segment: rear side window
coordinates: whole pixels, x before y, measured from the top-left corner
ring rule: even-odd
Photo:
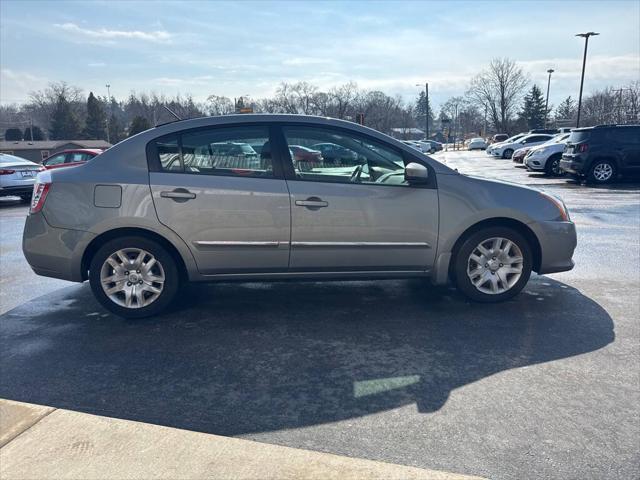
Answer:
[[[248,126],[227,128],[215,127],[182,132],[162,137],[154,141],[150,154],[154,156],[161,171],[191,174],[269,178],[274,177],[268,126]]]
[[[590,131],[572,131],[568,140],[568,142],[573,144],[583,142],[588,140],[590,136]]]
[[[640,143],[640,129],[627,127],[623,127],[621,128],[612,129],[610,135],[609,135],[612,140],[624,143],[632,143],[636,144]]]

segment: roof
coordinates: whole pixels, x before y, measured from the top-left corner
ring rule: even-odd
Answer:
[[[81,148],[98,148],[105,149],[111,147],[111,144],[103,140],[52,140],[48,141],[0,141],[0,150],[9,150],[13,151],[28,150],[54,150],[62,146],[69,144],[74,144]]]
[[[398,133],[405,133],[422,134],[425,132],[424,131],[420,129],[412,127],[408,128],[391,128],[391,131]]]

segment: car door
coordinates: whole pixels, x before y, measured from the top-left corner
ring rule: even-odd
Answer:
[[[286,162],[285,172],[290,193],[292,209],[290,271],[424,271],[432,268],[437,242],[438,218],[438,198],[433,171],[430,183],[419,187],[408,185],[404,180],[404,157],[402,151],[366,136],[344,129],[289,124],[281,127],[286,144],[308,146],[328,142],[350,152],[337,167],[335,162],[319,162],[310,169],[302,171],[295,169],[291,161]],[[418,154],[410,161],[424,162]]]
[[[632,127],[619,127],[611,129],[610,135],[611,139],[610,145],[616,152],[621,164],[621,168],[628,170],[635,170],[640,169],[640,128]]]
[[[159,220],[179,235],[192,251],[199,271],[204,275],[227,273],[282,271],[288,268],[290,232],[290,214],[289,195],[280,164],[271,154],[270,127],[263,125],[246,125],[229,127],[210,127],[179,132],[159,138],[149,144],[150,185]]]

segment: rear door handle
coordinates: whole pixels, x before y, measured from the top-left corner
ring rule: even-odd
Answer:
[[[316,208],[322,208],[328,206],[328,202],[324,201],[317,197],[310,197],[305,200],[296,200],[295,202],[296,206],[301,206],[313,209]]]
[[[163,198],[169,198],[174,200],[178,202],[182,202],[187,201],[191,199],[196,199],[196,194],[182,188],[179,188],[172,191],[161,191],[159,195]]]

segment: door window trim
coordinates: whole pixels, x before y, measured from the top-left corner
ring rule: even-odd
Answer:
[[[418,157],[409,154],[393,145],[369,135],[346,128],[329,125],[320,125],[311,123],[293,122],[278,122],[273,124],[277,129],[276,133],[278,141],[272,144],[272,152],[275,146],[279,149],[279,156],[282,160],[282,164],[284,172],[284,178],[289,181],[296,181],[318,183],[336,185],[353,185],[404,188],[437,189],[437,184],[435,172],[433,168],[429,163]],[[283,130],[285,127],[308,128],[312,128],[334,131],[340,134],[349,135],[362,138],[375,144],[381,144],[401,157],[406,165],[413,162],[418,163],[426,167],[429,173],[427,183],[418,185],[406,185],[388,184],[340,182],[330,181],[323,181],[320,176],[313,179],[303,179],[296,176],[292,158],[291,158],[286,137]]]
[[[231,178],[246,178],[268,180],[284,180],[283,164],[280,152],[281,148],[276,148],[276,140],[277,134],[275,125],[272,123],[250,122],[252,123],[240,123],[234,124],[212,125],[190,128],[167,133],[163,135],[159,135],[148,142],[145,149],[147,160],[148,172],[184,175],[199,175],[205,177],[225,178],[230,176],[202,174],[184,171],[182,148],[182,136],[186,134],[203,131],[214,130],[226,130],[237,129],[241,127],[255,127],[266,128],[268,132],[268,140],[271,145],[271,156],[273,171],[273,177],[244,177],[240,175]],[[180,162],[181,170],[164,170],[162,168],[156,144],[159,139],[176,135]]]

